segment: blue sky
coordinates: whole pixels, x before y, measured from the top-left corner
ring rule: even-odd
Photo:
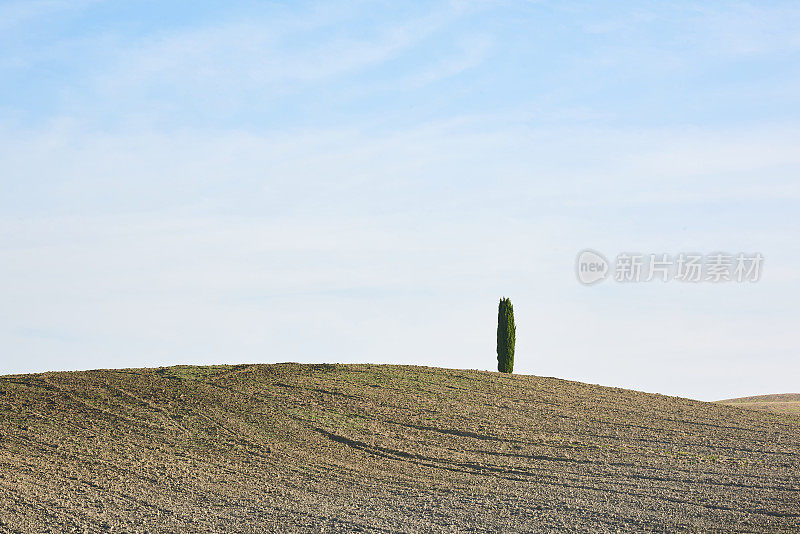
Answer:
[[[706,399],[797,390],[798,362],[800,155],[800,6],[795,2],[403,2],[161,2],[28,0],[0,2],[0,373],[201,363],[317,361],[403,363],[494,370],[494,332],[498,297],[511,296],[518,322],[516,371]],[[574,256],[587,246],[605,253],[760,252],[766,257],[763,278],[757,284],[604,284],[585,288],[575,281]]]

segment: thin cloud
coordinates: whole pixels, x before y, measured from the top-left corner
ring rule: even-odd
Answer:
[[[17,0],[0,5],[0,30],[14,29],[37,22],[41,19],[58,15],[68,12],[75,12],[80,11],[94,4],[100,3],[106,0]]]
[[[101,93],[115,94],[119,92],[144,94],[155,88],[175,89],[190,88],[193,93],[204,93],[214,101],[217,94],[234,95],[264,90],[266,98],[301,84],[314,84],[383,64],[415,46],[453,20],[453,13],[441,12],[376,28],[372,35],[358,38],[327,31],[324,24],[310,29],[307,21],[283,21],[277,24],[270,20],[239,22],[169,34],[161,38],[131,45],[119,51],[119,56],[115,63],[120,67],[100,74],[96,82]],[[288,42],[305,36],[312,45],[288,46]]]

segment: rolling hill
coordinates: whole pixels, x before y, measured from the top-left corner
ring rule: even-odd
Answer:
[[[0,377],[0,532],[77,531],[323,531],[698,531],[797,532],[800,528],[800,419],[780,414],[541,377],[409,366],[279,364],[60,372]]]
[[[800,394],[795,393],[793,394],[779,394],[765,395],[746,397],[723,400],[717,402],[724,404],[745,408],[764,410],[780,413],[794,415],[800,415]]]

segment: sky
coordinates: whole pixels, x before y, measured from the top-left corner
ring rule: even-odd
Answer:
[[[800,243],[800,6],[795,2],[575,2],[571,1],[331,2],[159,2],[147,0],[0,0],[0,374],[190,364],[301,362],[384,363],[495,370],[497,301],[505,295],[513,300],[517,327],[515,371],[706,400],[800,390]],[[614,282],[584,286],[576,278],[576,256],[587,247],[613,260],[618,253],[761,253],[765,259],[759,281],[746,283]]]

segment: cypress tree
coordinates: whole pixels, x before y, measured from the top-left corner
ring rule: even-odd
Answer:
[[[515,345],[515,326],[513,312],[513,307],[509,298],[502,298],[499,303],[497,334],[497,349],[498,371],[506,373],[512,373],[513,369]]]

